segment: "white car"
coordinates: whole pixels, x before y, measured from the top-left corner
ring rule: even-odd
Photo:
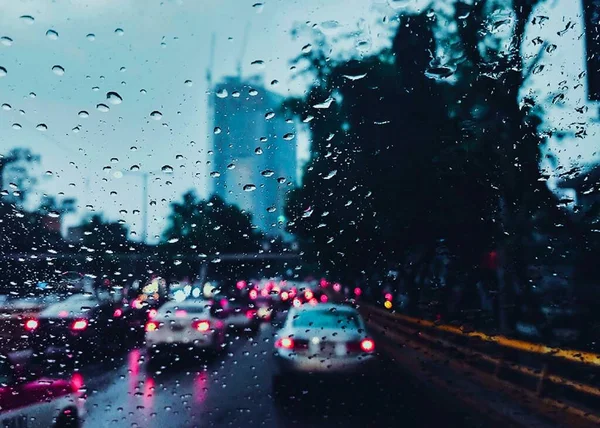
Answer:
[[[345,375],[366,374],[372,369],[375,358],[375,341],[367,335],[364,320],[354,308],[344,305],[320,304],[318,305],[307,305],[291,308],[282,329],[277,333],[275,343],[275,358],[278,370],[274,380],[276,388],[294,375],[310,375],[338,374]]]
[[[217,352],[223,350],[226,344],[226,324],[224,320],[224,314],[216,308],[211,300],[185,300],[181,302],[172,301],[165,303],[145,325],[145,339],[147,354],[150,360],[171,349],[179,347],[191,351],[207,350]]]

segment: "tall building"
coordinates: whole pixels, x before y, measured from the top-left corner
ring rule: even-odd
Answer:
[[[252,215],[253,223],[269,236],[280,236],[285,238],[285,223],[284,212],[285,194],[296,183],[296,166],[297,140],[291,114],[285,112],[282,106],[283,97],[267,90],[259,79],[242,79],[238,77],[226,77],[223,81],[217,84],[210,96],[214,130],[213,139],[214,153],[210,167],[215,193],[227,202],[238,206]]]

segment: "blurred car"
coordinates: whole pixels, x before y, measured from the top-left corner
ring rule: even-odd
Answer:
[[[27,367],[20,369],[6,358],[0,358],[0,422],[2,427],[26,427],[30,428],[61,427],[76,427],[81,425],[85,414],[83,395],[81,391],[82,383],[81,377],[78,373],[70,379],[60,379],[43,377]]]
[[[122,317],[122,309],[119,304],[109,299],[103,299],[88,293],[73,295],[60,302],[50,305],[35,318],[30,319],[24,324],[25,331],[29,333],[30,344],[36,358],[44,358],[88,356],[94,356],[98,350],[111,352],[124,346],[123,339],[127,330]]]
[[[287,385],[290,378],[299,375],[304,376],[310,374],[342,374],[351,375],[368,373],[372,368],[375,358],[375,342],[367,335],[364,320],[354,308],[342,305],[322,304],[320,305],[304,305],[298,308],[291,308],[281,330],[276,334],[275,349],[275,358],[277,369],[274,379],[275,389]]]
[[[155,276],[144,282],[136,280],[128,287],[125,293],[125,300],[123,308],[123,318],[126,322],[128,327],[132,330],[142,334],[147,321],[151,316],[155,315],[157,311],[163,304],[169,300],[169,294],[167,284],[165,279],[158,276]]]
[[[254,303],[250,300],[239,298],[232,299],[229,299],[226,303],[225,309],[227,317],[226,322],[229,327],[235,329],[253,332],[258,330],[261,322],[258,316],[258,309]]]
[[[226,325],[225,320],[226,314],[213,300],[193,299],[181,302],[171,301],[163,305],[152,318],[148,320],[145,326],[145,342],[148,356],[150,360],[169,352],[172,348],[181,347],[187,350],[207,350],[218,352],[222,350],[226,344]]]

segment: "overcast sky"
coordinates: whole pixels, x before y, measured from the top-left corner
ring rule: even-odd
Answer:
[[[274,78],[280,83],[271,89],[283,94],[301,92],[307,84],[299,79],[293,80],[289,62],[310,40],[308,32],[292,37],[291,28],[315,23],[331,36],[336,32],[356,32],[355,43],[343,47],[355,55],[368,54],[388,42],[388,34],[381,18],[395,14],[387,0],[267,0],[256,6],[257,0],[75,0],[67,1],[33,0],[26,1],[0,0],[0,65],[8,71],[0,80],[0,102],[11,105],[11,110],[0,110],[0,151],[5,152],[14,146],[29,147],[42,156],[41,171],[51,171],[39,188],[50,193],[76,197],[83,213],[89,204],[112,219],[124,218],[131,230],[139,232],[140,217],[131,213],[142,206],[140,178],[130,175],[115,179],[114,172],[136,165],[147,171],[156,171],[166,164],[175,168],[172,175],[157,174],[161,179],[150,184],[150,196],[158,202],[151,208],[149,237],[161,232],[169,202],[191,187],[204,197],[210,190],[210,179],[207,175],[208,128],[206,122],[206,71],[209,63],[211,34],[216,34],[214,79],[234,72],[243,47],[243,35],[248,27],[247,45],[242,60],[243,75],[262,74],[267,87]],[[548,127],[573,128],[572,122],[583,121],[589,123],[587,139],[570,138],[556,147],[563,163],[592,161],[597,143],[596,126],[590,119],[598,115],[597,106],[590,105],[589,113],[580,115],[573,110],[585,103],[585,82],[576,77],[583,69],[583,29],[579,2],[572,0],[550,0],[539,12],[552,18],[543,25],[530,28],[529,39],[539,36],[558,46],[541,60],[547,67],[530,81],[530,88],[541,99],[550,99],[563,87],[567,86],[565,102],[555,106],[548,101]],[[111,91],[118,93],[123,101],[114,105],[106,96]],[[537,53],[534,43],[526,43],[525,54]],[[570,20],[576,25],[561,35],[557,34]],[[301,135],[301,156],[306,156],[306,137]],[[162,113],[159,121],[150,116],[154,110]],[[109,111],[98,110],[97,104],[107,104]],[[406,1],[391,4],[395,6],[419,3]],[[264,66],[251,65],[254,60],[264,60]],[[81,117],[80,111],[89,112],[89,117]]]

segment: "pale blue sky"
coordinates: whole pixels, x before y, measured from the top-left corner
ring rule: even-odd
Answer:
[[[7,68],[7,75],[0,78],[0,103],[11,104],[12,110],[0,110],[0,150],[4,152],[15,146],[29,147],[42,156],[41,170],[54,172],[39,187],[51,194],[62,192],[78,199],[82,213],[88,203],[113,219],[124,218],[131,230],[139,230],[140,217],[131,213],[143,203],[137,177],[114,178],[111,172],[137,164],[147,171],[159,170],[166,163],[176,170],[168,179],[174,183],[167,187],[165,175],[150,185],[150,193],[159,203],[151,209],[150,237],[161,232],[169,202],[189,188],[196,188],[199,194],[206,195],[209,190],[206,111],[206,72],[211,34],[216,33],[215,78],[234,72],[241,51],[244,31],[249,24],[249,35],[242,63],[244,75],[262,73],[266,82],[276,79],[281,83],[273,89],[283,94],[301,92],[307,84],[299,80],[292,81],[289,60],[300,53],[302,47],[311,41],[306,33],[294,39],[291,34],[293,26],[334,21],[339,23],[335,30],[329,22],[327,33],[356,31],[355,42],[343,46],[350,54],[361,55],[377,49],[388,40],[385,25],[380,24],[384,15],[393,16],[393,10],[385,0],[298,0],[267,0],[262,7],[252,7],[258,0],[76,0],[66,1],[32,0],[26,1],[0,0],[0,37],[11,37],[12,45],[0,44],[0,66]],[[557,91],[560,80],[567,80],[568,89],[565,106],[550,109],[548,127],[568,128],[573,121],[590,122],[590,115],[599,113],[593,105],[586,117],[578,117],[573,108],[585,102],[585,87],[573,88],[583,65],[582,25],[578,3],[571,0],[548,0],[543,14],[552,17],[545,26],[530,29],[529,36],[552,39],[558,48],[542,60],[549,66],[529,83],[541,100]],[[586,140],[571,139],[562,145],[561,161],[567,164],[581,154],[584,161],[591,161],[597,144],[597,125],[590,125]],[[108,91],[119,92],[124,102],[114,105],[105,100]],[[577,24],[562,36],[555,35],[570,19]],[[51,70],[54,65],[61,65],[66,72],[59,76]],[[150,113],[157,110],[163,113],[161,121],[151,118]],[[105,102],[111,110],[103,113],[95,107]],[[264,60],[264,67],[252,66],[251,61]],[[50,28],[58,33],[58,38],[45,35]],[[38,131],[36,125],[47,124],[48,131]],[[90,116],[82,119],[77,113],[84,109]],[[22,125],[22,130],[13,130],[13,122]],[[414,5],[418,2],[404,1],[395,3]],[[35,20],[22,19],[21,15],[31,15]],[[301,137],[306,155],[306,136]],[[122,208],[129,212],[120,216]]]

